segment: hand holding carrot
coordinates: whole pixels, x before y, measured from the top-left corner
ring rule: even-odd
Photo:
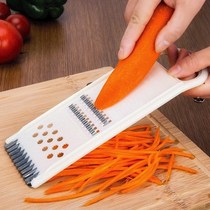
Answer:
[[[155,47],[157,52],[162,52],[178,39],[184,32],[194,17],[198,12],[206,0],[163,0],[167,5],[175,9],[175,11],[173,15],[166,26],[161,30],[156,39]],[[150,1],[140,0],[129,0],[125,12],[125,18],[128,23],[128,25],[126,30],[121,41],[120,48],[118,55],[119,59],[123,59],[129,56],[133,50],[136,42],[139,38],[144,30],[145,26],[149,21],[155,9],[162,0],[154,0]]]

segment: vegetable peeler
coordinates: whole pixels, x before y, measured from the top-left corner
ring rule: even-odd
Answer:
[[[17,169],[25,182],[29,186],[36,188],[70,165],[114,136],[135,123],[150,113],[181,93],[204,83],[208,76],[207,70],[203,70],[193,79],[185,81],[180,80],[169,75],[166,69],[158,63],[155,63],[143,82],[125,98],[111,107],[103,110],[99,110],[95,108],[94,103],[101,89],[109,76],[111,71],[71,96],[43,114],[27,124],[16,133],[8,138],[5,143],[5,149]]]

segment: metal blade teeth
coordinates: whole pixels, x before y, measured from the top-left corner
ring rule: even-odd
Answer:
[[[5,149],[16,167],[19,172],[27,185],[30,186],[31,186],[31,182],[34,178],[38,176],[39,172],[37,168],[32,161],[29,156],[25,151],[20,145],[18,142],[18,140],[15,140],[7,144],[5,144]]]
[[[23,175],[24,174],[27,172],[28,172],[28,168],[31,166],[32,162],[31,160],[28,162],[27,162],[19,167],[18,168],[19,172]]]
[[[16,152],[13,156],[12,154],[11,158],[13,161],[13,162],[17,159],[23,155],[24,151],[25,150],[21,150],[21,148],[17,151],[19,152]]]
[[[27,155],[27,153],[26,153],[22,156],[21,157],[18,162],[15,163],[15,164],[19,171],[19,167],[20,167],[26,163],[28,162],[29,158],[30,157],[26,157]]]
[[[19,148],[19,144],[14,144],[16,145],[13,145],[7,149],[7,152],[12,155],[12,154],[16,153],[18,148]]]
[[[5,149],[7,150],[13,146],[17,144],[17,140],[16,140],[14,141],[13,141],[7,144],[5,144]]]

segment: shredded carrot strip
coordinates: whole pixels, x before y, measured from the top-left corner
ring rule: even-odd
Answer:
[[[172,167],[175,169],[182,170],[189,173],[196,174],[198,171],[194,169],[188,167],[175,165],[175,166]]]
[[[187,157],[191,159],[194,159],[196,157],[192,154],[188,153],[186,153],[182,151],[178,148],[175,148],[171,149],[166,149],[162,150],[162,154],[166,154],[164,155],[168,154],[172,154],[180,156]]]
[[[137,131],[141,130],[146,131],[151,131],[151,125],[135,125],[131,127],[125,130],[128,131],[134,131],[139,130]]]
[[[169,161],[168,168],[166,175],[166,177],[165,181],[168,182],[171,176],[172,169],[174,164],[175,159],[175,155],[173,154],[172,154]]]
[[[25,202],[42,203],[53,202],[62,201],[70,199],[76,198],[87,195],[94,192],[98,191],[99,186],[95,186],[82,192],[68,195],[64,196],[55,197],[47,198],[25,198]]]
[[[158,185],[162,185],[163,183],[159,178],[153,175],[153,176],[149,178],[149,181]]]
[[[173,165],[172,169],[182,170],[183,171],[194,174],[198,173],[198,171],[194,169],[184,166],[177,165]],[[167,170],[168,169],[168,165],[159,165],[158,168],[159,169]]]
[[[166,145],[170,143],[174,143],[174,141],[173,140],[165,139],[158,145],[159,146],[155,149],[159,150],[163,149]]]

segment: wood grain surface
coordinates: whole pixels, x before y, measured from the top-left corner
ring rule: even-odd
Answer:
[[[13,63],[0,66],[0,91],[3,91],[56,78],[86,71],[105,66],[115,66],[117,62],[117,53],[120,41],[126,26],[123,15],[127,0],[68,0],[65,6],[65,12],[57,21],[45,22],[32,21],[31,38],[25,42],[20,57]],[[179,96],[159,109],[172,121],[172,122],[210,156],[210,142],[209,140],[210,128],[209,124],[210,120],[210,100],[206,100],[203,104],[195,104],[192,99],[188,97]],[[187,30],[177,43],[179,47],[184,47],[194,51],[209,46],[210,40],[210,12],[210,1],[207,0],[205,4],[199,13],[192,22]],[[163,55],[160,61],[166,65],[166,57]]]
[[[173,171],[171,179],[169,183],[159,186],[152,184],[146,184],[139,189],[130,193],[123,195],[114,195],[89,207],[81,207],[84,203],[95,195],[90,195],[80,198],[56,203],[34,204],[23,203],[24,198],[28,196],[35,197],[43,196],[43,191],[47,188],[50,183],[43,185],[36,189],[29,188],[25,184],[6,153],[3,147],[5,139],[15,133],[23,126],[38,116],[77,91],[109,70],[109,67],[57,79],[28,86],[6,91],[0,93],[0,154],[1,158],[0,173],[0,187],[1,191],[0,200],[0,210],[28,210],[26,209],[34,210],[43,210],[47,209],[54,210],[60,209],[65,210],[73,209],[74,210],[86,209],[95,210],[101,209],[120,210],[154,210],[158,209],[171,210],[181,210],[185,209],[192,210],[196,210],[200,209],[205,210],[210,208],[209,191],[210,193],[210,164],[209,157],[204,153],[188,138],[179,130],[165,117],[157,110],[143,119],[138,123],[145,124],[150,124],[153,126],[160,126],[162,135],[169,136],[179,142],[177,146],[181,147],[194,154],[196,158],[192,160],[185,158],[177,158],[177,164],[181,164],[198,170],[198,173],[194,175],[178,171]]]

